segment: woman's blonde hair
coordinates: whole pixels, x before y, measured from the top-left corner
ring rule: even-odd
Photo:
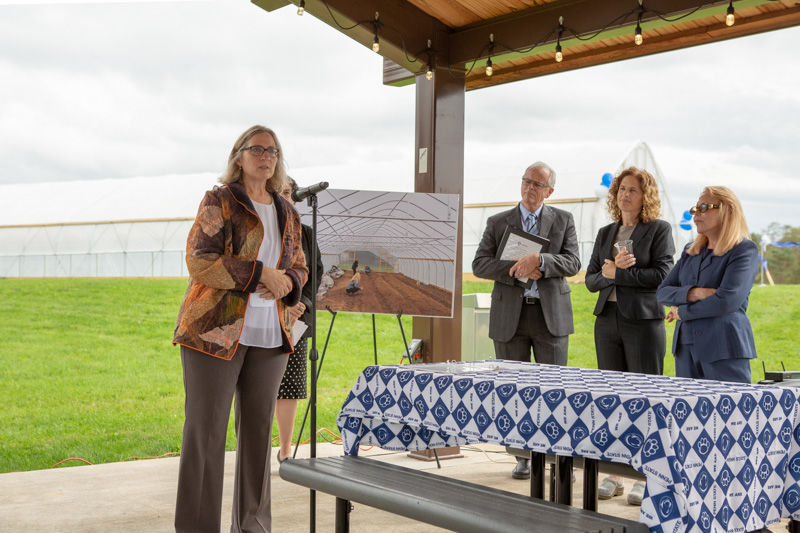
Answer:
[[[228,184],[238,181],[242,178],[242,167],[238,164],[242,155],[242,149],[246,147],[247,142],[254,136],[261,133],[267,133],[271,135],[274,140],[276,147],[279,151],[273,176],[267,180],[266,186],[266,190],[270,192],[280,192],[287,183],[287,177],[282,147],[276,134],[272,129],[259,125],[254,125],[241,134],[234,144],[229,156],[227,166],[223,173],[219,178],[219,183]]]
[[[706,186],[700,194],[710,196],[715,204],[720,204],[719,211],[721,229],[719,238],[714,249],[714,255],[721,257],[744,239],[750,237],[742,206],[740,202],[732,190],[724,186]],[[706,235],[698,234],[687,251],[688,255],[696,255],[709,243]]]
[[[649,223],[656,219],[660,216],[660,199],[658,191],[658,185],[654,177],[648,171],[634,167],[628,167],[616,176],[609,187],[607,202],[607,209],[613,220],[618,223],[622,221],[622,214],[617,202],[617,196],[621,182],[624,178],[630,176],[635,177],[638,181],[643,194],[640,216],[642,222]]]

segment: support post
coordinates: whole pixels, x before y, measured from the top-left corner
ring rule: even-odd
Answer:
[[[450,73],[447,68],[434,68],[433,79],[427,80],[424,72],[416,77],[416,161],[415,192],[451,193],[460,195],[459,212],[463,212],[464,123],[465,80],[457,73]],[[459,216],[458,226],[452,318],[413,318],[412,336],[423,340],[423,361],[434,362],[461,359],[461,322],[463,217]]]

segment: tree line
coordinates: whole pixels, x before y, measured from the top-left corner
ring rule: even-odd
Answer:
[[[781,248],[767,245],[765,256],[770,274],[776,284],[800,284],[800,248],[796,247]],[[791,241],[800,243],[800,227],[794,227],[773,222],[761,233],[753,233],[750,238],[759,245],[760,253],[763,253],[765,239],[767,243]]]

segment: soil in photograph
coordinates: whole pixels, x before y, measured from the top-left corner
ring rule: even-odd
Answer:
[[[362,289],[352,294],[346,294],[345,289],[353,276],[352,271],[347,271],[343,276],[335,281],[335,285],[317,301],[318,308],[323,309],[327,306],[336,311],[384,314],[397,314],[423,316],[440,316],[449,317],[451,313],[452,292],[433,285],[420,283],[400,273],[372,272],[368,274],[361,272],[359,283]]]

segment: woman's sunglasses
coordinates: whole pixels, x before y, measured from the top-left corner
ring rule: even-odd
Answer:
[[[716,209],[720,208],[720,204],[711,204],[703,203],[699,205],[694,206],[689,209],[689,214],[694,215],[699,212],[700,213],[704,213],[711,209]]]

